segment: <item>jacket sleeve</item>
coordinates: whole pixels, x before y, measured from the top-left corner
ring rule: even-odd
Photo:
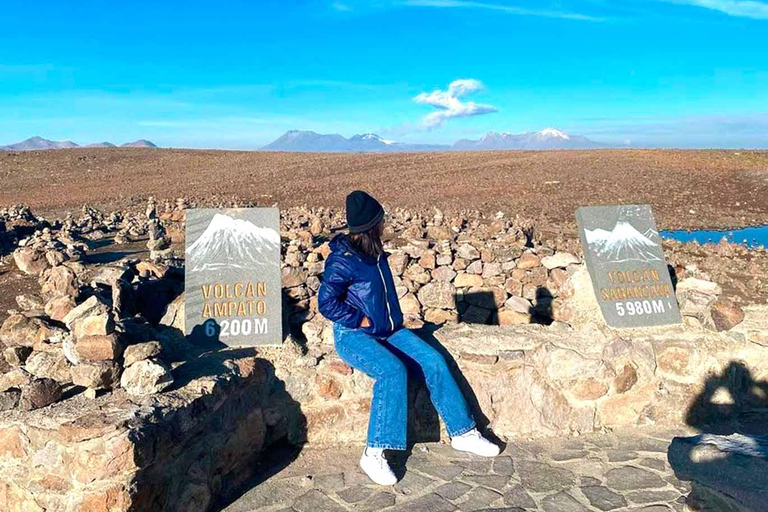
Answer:
[[[322,282],[318,294],[318,309],[325,318],[349,328],[358,328],[364,316],[362,311],[345,302],[347,288],[351,282],[351,278],[343,264],[331,256],[326,263]]]

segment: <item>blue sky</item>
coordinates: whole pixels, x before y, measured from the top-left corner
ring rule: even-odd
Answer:
[[[120,143],[145,137],[163,146],[254,149],[292,128],[346,135],[370,132],[401,141],[450,143],[460,138],[475,138],[490,130],[520,132],[552,126],[601,141],[646,146],[707,147],[768,147],[768,1],[714,0],[568,0],[484,1],[442,0],[197,2],[193,1],[75,2],[35,2],[3,1],[0,37],[0,145],[36,135],[85,143],[107,140]]]

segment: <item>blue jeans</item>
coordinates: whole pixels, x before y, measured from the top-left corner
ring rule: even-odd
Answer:
[[[359,329],[351,329],[334,322],[333,328],[335,349],[342,360],[375,380],[368,428],[367,443],[368,447],[402,450],[406,450],[407,420],[407,372],[404,363],[394,354],[393,348],[417,364],[423,372],[432,403],[445,424],[449,436],[455,437],[475,428],[475,422],[470,413],[468,405],[442,356],[432,347],[407,328],[402,328],[385,338],[377,338]]]

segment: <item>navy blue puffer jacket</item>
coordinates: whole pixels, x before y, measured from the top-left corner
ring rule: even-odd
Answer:
[[[392,275],[387,261],[388,253],[384,252],[378,259],[359,253],[346,234],[339,234],[330,241],[331,252],[325,264],[323,279],[318,294],[318,309],[323,316],[348,328],[358,328],[364,316],[368,317],[371,325],[361,330],[377,337],[386,337],[401,328],[403,324],[403,317],[398,300]]]

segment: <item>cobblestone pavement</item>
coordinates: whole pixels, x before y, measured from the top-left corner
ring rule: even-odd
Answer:
[[[566,439],[517,440],[509,442],[499,458],[487,459],[454,451],[449,445],[440,443],[416,444],[407,458],[405,452],[391,452],[389,457],[402,480],[390,488],[373,485],[357,465],[362,447],[323,450],[306,448],[290,464],[247,492],[226,508],[225,512],[275,511],[286,512],[367,511],[385,510],[414,512],[473,511],[477,510],[518,512],[527,511],[562,512],[607,511],[638,511],[651,512],[684,511],[690,485],[675,478],[666,458],[667,449],[674,435],[689,435],[686,431],[635,430],[617,433],[584,435]]]

